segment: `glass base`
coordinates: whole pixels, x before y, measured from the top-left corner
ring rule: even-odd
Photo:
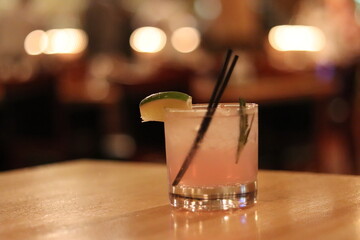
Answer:
[[[223,210],[236,209],[248,207],[256,203],[257,191],[257,181],[246,183],[247,184],[228,185],[213,187],[195,187],[185,186],[179,185],[171,187],[169,195],[171,205],[177,208],[181,208],[186,209],[192,211],[206,211]]]

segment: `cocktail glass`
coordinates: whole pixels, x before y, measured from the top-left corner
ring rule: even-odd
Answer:
[[[257,190],[258,155],[258,104],[248,103],[242,107],[236,103],[220,103],[212,117],[210,124],[188,167],[178,183],[173,184],[194,142],[207,110],[207,104],[193,104],[192,110],[166,109],[164,125],[165,131],[166,155],[169,183],[169,195],[171,206],[187,209],[192,211],[205,210],[222,210],[248,207],[256,202]]]

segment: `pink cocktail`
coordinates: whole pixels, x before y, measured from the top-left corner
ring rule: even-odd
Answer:
[[[213,210],[246,207],[256,202],[256,184],[258,168],[258,106],[254,104],[248,104],[240,109],[240,104],[219,104],[211,120],[210,124],[191,161],[180,181],[174,185],[174,181],[195,140],[207,109],[207,104],[194,104],[192,110],[167,109],[165,116],[165,125],[166,153],[169,181],[170,201],[173,206],[194,210]]]

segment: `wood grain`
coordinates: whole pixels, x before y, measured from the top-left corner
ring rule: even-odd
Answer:
[[[257,205],[244,210],[217,212],[195,213],[174,209],[168,205],[166,166],[159,164],[82,160],[0,173],[0,239],[221,239],[356,239],[360,239],[360,176],[352,176],[272,171],[259,171],[259,196]]]

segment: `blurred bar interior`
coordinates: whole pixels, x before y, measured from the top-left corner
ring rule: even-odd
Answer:
[[[260,104],[259,164],[261,169],[277,169],[336,173],[359,174],[360,170],[360,75],[359,66],[360,44],[360,0],[354,0],[194,0],[188,1],[162,0],[0,0],[0,171],[79,158],[115,159],[121,161],[165,162],[163,127],[159,122],[141,124],[138,106],[141,99],[152,93],[170,90],[182,91],[192,95],[195,103],[207,102],[227,47],[234,49],[240,58],[222,102],[235,102],[241,97]]]

